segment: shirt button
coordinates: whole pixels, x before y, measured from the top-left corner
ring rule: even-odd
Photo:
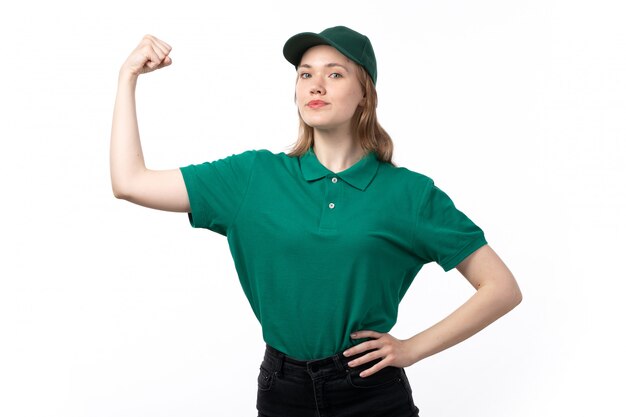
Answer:
[[[331,181],[334,183],[338,182],[337,181],[337,178],[335,177],[333,177]]]
[[[335,204],[331,202],[329,205],[329,208],[333,209],[335,206]]]

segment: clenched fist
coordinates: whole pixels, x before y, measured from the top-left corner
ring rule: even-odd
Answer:
[[[172,47],[163,41],[149,34],[144,36],[140,43],[130,55],[124,63],[120,71],[128,74],[134,76],[150,72],[171,65],[172,61],[169,55]]]

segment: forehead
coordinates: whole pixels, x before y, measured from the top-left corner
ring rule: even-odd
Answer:
[[[355,64],[352,61],[332,46],[326,45],[318,45],[308,49],[301,58],[300,65],[322,65],[326,63],[333,62],[341,64],[349,67]]]

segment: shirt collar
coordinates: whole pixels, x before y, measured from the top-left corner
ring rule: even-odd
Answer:
[[[310,181],[317,180],[331,174],[340,178],[355,187],[363,191],[367,187],[374,177],[380,164],[374,151],[370,151],[357,162],[347,169],[338,173],[334,173],[319,162],[311,146],[304,155],[299,157],[300,167],[305,180]]]

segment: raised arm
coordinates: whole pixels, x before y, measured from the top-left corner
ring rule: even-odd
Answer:
[[[172,61],[169,55],[171,48],[168,44],[150,35],[146,35],[122,66],[119,72],[117,93],[113,116],[110,147],[110,170],[113,194],[117,197],[143,206],[161,210],[180,212],[189,212],[190,206],[183,178],[179,169],[161,170],[146,169],[140,139],[136,113],[135,94],[138,76],[170,65]]]

